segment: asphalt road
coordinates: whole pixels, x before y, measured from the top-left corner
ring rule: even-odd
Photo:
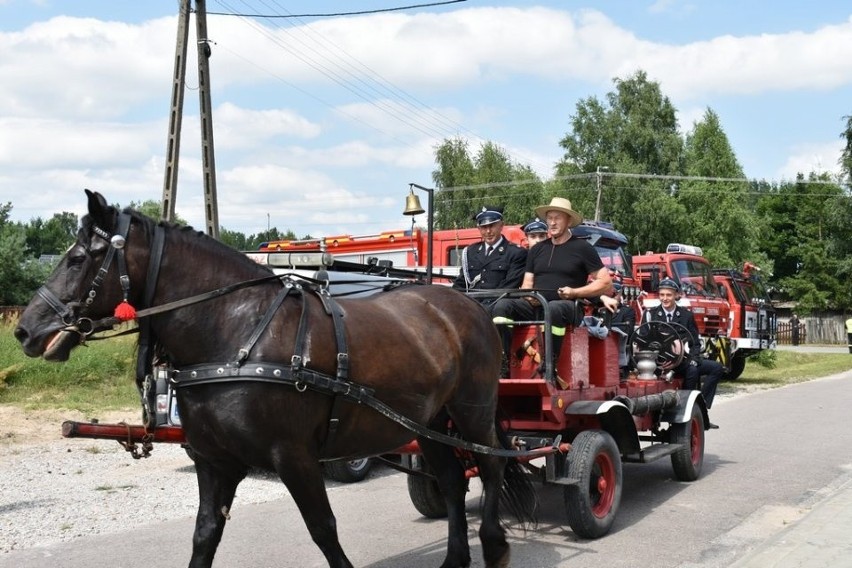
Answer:
[[[852,399],[852,371],[829,378],[718,401],[711,416],[722,429],[708,432],[703,476],[694,483],[675,482],[668,459],[645,465],[625,464],[625,484],[621,508],[612,533],[596,541],[579,540],[565,524],[561,489],[543,486],[539,493],[542,510],[537,530],[512,532],[513,566],[526,567],[724,567],[784,528],[852,475],[852,431],[849,427],[849,404]],[[421,518],[409,502],[404,474],[382,469],[365,482],[352,485],[331,484],[330,495],[337,517],[342,545],[355,566],[378,568],[422,568],[439,566],[444,556],[446,524]],[[186,566],[190,555],[193,519],[150,525],[143,529],[9,553],[0,557],[0,567],[67,568],[162,568]],[[214,567],[253,566],[325,567],[325,560],[311,541],[293,503],[287,499],[261,505],[239,507],[239,492]],[[479,526],[474,514],[471,521],[473,567],[483,566],[475,531]],[[475,513],[480,492],[474,484],[467,504]]]

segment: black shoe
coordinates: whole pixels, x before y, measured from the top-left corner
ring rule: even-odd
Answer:
[[[718,425],[711,422],[708,422],[707,427],[709,429],[719,429],[719,427]]]

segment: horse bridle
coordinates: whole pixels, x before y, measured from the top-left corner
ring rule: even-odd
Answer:
[[[83,340],[97,331],[110,328],[114,323],[110,325],[93,321],[90,317],[85,317],[86,311],[95,300],[97,293],[107,274],[114,259],[116,257],[119,273],[119,279],[124,299],[128,300],[130,288],[130,281],[127,271],[127,265],[124,251],[130,226],[131,218],[129,214],[121,213],[118,218],[116,233],[111,235],[106,231],[96,225],[92,225],[92,232],[110,244],[100,268],[94,278],[85,297],[82,301],[70,301],[66,303],[59,299],[57,295],[46,286],[41,286],[36,294],[45,301],[57,314],[65,326],[61,331],[73,331],[79,334]],[[91,255],[90,247],[85,247],[87,254]]]

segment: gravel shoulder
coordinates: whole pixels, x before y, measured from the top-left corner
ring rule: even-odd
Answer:
[[[156,444],[150,458],[135,460],[116,441],[61,438],[61,423],[65,420],[89,420],[93,418],[70,411],[43,411],[25,412],[15,407],[0,406],[0,545],[0,553],[129,529],[158,522],[195,516],[198,500],[194,466],[182,447],[174,444]],[[287,495],[285,486],[272,476],[252,475],[240,484],[235,504],[258,503],[279,499]],[[97,418],[102,422],[118,422],[139,423],[138,411],[109,412]]]

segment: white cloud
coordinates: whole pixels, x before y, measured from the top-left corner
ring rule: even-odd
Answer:
[[[0,114],[22,117],[30,116],[75,117],[100,119],[120,117],[134,106],[153,100],[167,101],[174,56],[174,20],[169,18],[153,20],[138,25],[79,18],[57,17],[50,20],[34,24],[19,32],[0,33],[0,66],[3,70],[3,80],[0,84]]]
[[[359,127],[368,126],[373,130],[391,139],[400,137],[407,138],[423,135],[439,139],[443,137],[447,131],[462,128],[463,116],[456,108],[432,108],[421,105],[412,104],[404,100],[384,98],[370,101],[341,105],[335,109],[340,117]]]
[[[840,169],[838,161],[843,151],[845,143],[840,140],[829,142],[802,143],[792,147],[782,167],[776,173],[778,179],[794,180],[799,172],[807,177],[811,173],[828,173],[835,176],[840,175]]]
[[[234,104],[226,102],[214,110],[214,137],[218,146],[220,142],[224,148],[240,148],[253,147],[279,137],[314,138],[321,134],[321,127],[292,111],[280,109],[258,110],[252,110],[238,107]]]
[[[852,45],[852,19],[841,24],[824,26],[812,32],[793,31],[783,34],[763,34],[739,37],[727,36],[681,45],[664,44],[640,39],[631,31],[620,27],[598,10],[581,10],[573,13],[536,7],[526,8],[470,8],[441,14],[386,14],[367,17],[325,20],[295,29],[274,32],[275,41],[265,47],[281,56],[264,63],[270,72],[293,80],[352,81],[377,73],[388,80],[413,87],[445,90],[487,81],[501,82],[519,73],[560,81],[581,80],[600,83],[615,77],[624,77],[641,68],[660,81],[677,97],[698,97],[709,92],[748,93],[818,87],[831,88],[852,83],[852,59],[825,56],[830,53],[846,53]],[[382,97],[381,84],[351,84],[370,100]],[[285,45],[284,36],[299,37],[299,43]]]
[[[21,118],[0,118],[0,167],[25,171],[44,168],[107,168],[144,163],[150,156],[164,151],[165,122],[133,124],[114,122],[65,121],[58,119]]]
[[[396,227],[407,182],[429,183],[436,145],[447,136],[464,135],[473,148],[495,131],[513,158],[547,177],[560,153],[556,140],[542,142],[542,149],[513,138],[523,129],[541,130],[541,124],[514,125],[513,107],[522,96],[527,105],[538,105],[537,88],[564,94],[564,114],[534,118],[551,131],[570,114],[579,88],[596,93],[611,89],[611,80],[644,69],[677,104],[681,129],[687,131],[717,96],[771,101],[773,93],[840,90],[852,85],[852,59],[832,55],[852,52],[852,19],[806,31],[716,38],[678,45],[646,40],[598,10],[479,7],[435,13],[401,13],[320,20],[297,27],[213,16],[208,19],[213,52],[210,60],[221,223],[231,229],[255,232],[266,228],[265,207],[281,229],[297,222],[326,232],[370,225]],[[176,18],[157,18],[138,25],[59,16],[13,32],[0,32],[0,203],[11,200],[18,217],[49,216],[51,211],[84,209],[83,187],[101,190],[109,200],[123,203],[159,198],[162,185],[168,105],[172,83]],[[178,202],[179,214],[201,227],[202,199],[194,49],[189,49]],[[790,178],[798,171],[836,168],[838,142],[794,147],[779,174]],[[657,0],[650,11],[683,10],[690,5]],[[832,133],[807,137],[816,141],[837,135]],[[757,162],[757,145],[746,141]]]
[[[795,31],[783,34],[763,34],[744,37],[724,36],[680,46],[671,46],[638,41],[613,72],[615,76],[624,76],[640,67],[662,83],[666,93],[675,98],[690,99],[705,97],[709,94],[741,94],[754,95],[774,91],[787,91],[811,89],[831,89],[852,84],[852,59],[840,57],[826,57],[830,53],[845,53],[852,49],[852,18],[844,24],[825,26],[811,33]]]

